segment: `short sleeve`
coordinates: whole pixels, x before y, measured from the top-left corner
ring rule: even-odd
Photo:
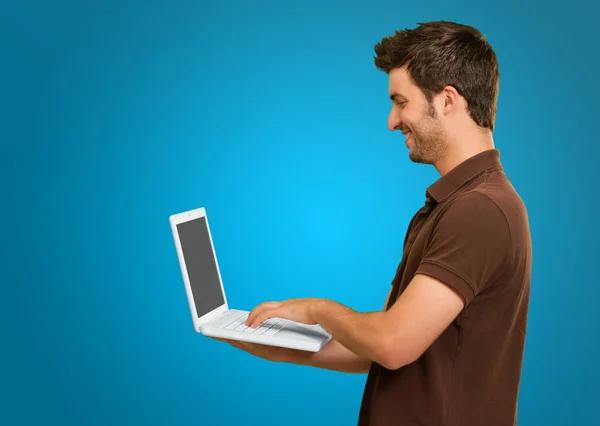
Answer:
[[[449,285],[461,294],[467,304],[500,274],[506,265],[511,248],[511,241],[509,224],[502,210],[491,198],[481,192],[470,192],[456,198],[439,214],[434,223],[431,236],[425,247],[423,257],[416,273],[431,276]]]

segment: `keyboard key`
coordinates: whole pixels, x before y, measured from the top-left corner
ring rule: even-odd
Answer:
[[[230,324],[241,317],[241,316],[245,314],[243,311],[227,311],[214,319],[210,321],[211,324],[216,326],[220,328],[226,328]]]
[[[224,328],[229,329],[235,329],[242,324],[243,324],[243,321],[239,319],[238,319],[234,321],[226,327]]]

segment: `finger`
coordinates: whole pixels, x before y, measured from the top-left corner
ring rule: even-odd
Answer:
[[[252,327],[251,324],[256,324],[256,317],[262,316],[266,310],[269,310],[280,306],[281,302],[265,302],[260,304],[256,307],[250,312],[246,321],[244,325]]]
[[[253,318],[251,322],[249,322],[249,327],[254,328],[258,327],[261,324],[271,318],[277,317],[279,312],[280,312],[281,308],[277,307],[275,308],[265,309],[260,312]]]

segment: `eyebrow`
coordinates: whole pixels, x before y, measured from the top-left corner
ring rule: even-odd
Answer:
[[[395,100],[395,98],[399,97],[404,99],[408,99],[404,95],[397,93],[393,92],[395,93],[391,93],[389,97],[390,97],[391,100]]]

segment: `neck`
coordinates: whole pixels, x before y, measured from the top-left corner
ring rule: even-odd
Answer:
[[[478,129],[463,135],[459,140],[453,140],[449,141],[446,154],[433,164],[442,177],[451,170],[469,158],[487,150],[494,149],[494,144],[493,137],[491,132],[482,132]]]

